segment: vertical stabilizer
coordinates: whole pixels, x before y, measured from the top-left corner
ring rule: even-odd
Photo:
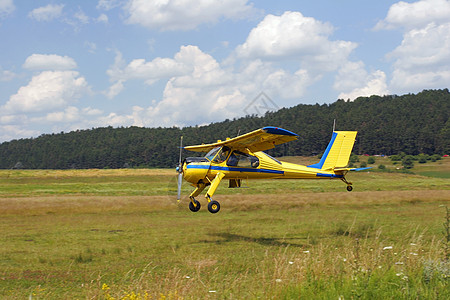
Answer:
[[[347,166],[349,159],[350,155],[352,151],[356,136],[357,131],[334,131],[331,140],[326,149],[319,163],[313,165],[307,166],[309,167],[321,169],[325,170],[337,168],[342,168]]]

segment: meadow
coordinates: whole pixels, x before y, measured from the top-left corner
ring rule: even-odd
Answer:
[[[245,188],[229,190],[223,182],[214,198],[221,202],[221,211],[213,216],[206,209],[206,200],[199,198],[204,207],[197,213],[189,212],[187,197],[193,187],[183,184],[183,200],[178,204],[175,199],[175,171],[162,169],[84,170],[0,170],[0,298],[6,299],[300,299],[450,299],[449,227],[450,187],[450,159],[416,166],[411,173],[396,173],[395,166],[380,158],[377,162],[385,164],[391,172],[380,172],[376,167],[368,172],[352,173],[347,176],[354,186],[354,191],[348,193],[340,180],[264,180],[245,183]],[[310,158],[285,158],[294,162],[307,162]]]

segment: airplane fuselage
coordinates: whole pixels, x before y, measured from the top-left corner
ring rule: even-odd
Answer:
[[[279,161],[268,156],[262,152],[257,152],[252,154],[259,159],[259,163],[257,167],[253,167],[231,166],[225,161],[217,163],[204,159],[205,161],[189,162],[189,157],[183,165],[183,176],[185,180],[193,184],[206,180],[210,182],[220,173],[224,174],[223,179],[272,179],[276,178],[293,179],[319,179],[342,178],[344,174],[336,174],[333,170],[326,171],[310,167],[303,165]]]

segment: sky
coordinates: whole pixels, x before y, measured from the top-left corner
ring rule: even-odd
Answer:
[[[360,96],[416,93],[426,89],[448,88],[450,80],[450,0],[389,1],[357,0],[274,1],[220,0],[83,0],[76,1],[39,0],[0,0],[0,142],[54,133],[108,126],[119,127],[137,126],[160,127],[203,125],[300,104],[331,103],[338,99],[353,100]]]

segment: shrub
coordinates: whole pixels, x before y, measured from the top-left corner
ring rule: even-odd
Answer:
[[[391,161],[395,161],[393,162],[397,161],[401,161],[401,159],[400,155],[393,155],[390,157]]]
[[[367,163],[370,164],[374,164],[375,162],[375,158],[372,156],[371,155],[368,159]]]
[[[361,162],[360,167],[363,168],[367,167],[367,163],[365,162]]]
[[[404,168],[409,169],[414,167],[414,161],[413,163],[414,157],[410,155],[408,155],[406,156],[402,159],[402,166],[403,164]]]
[[[386,168],[386,166],[382,164],[381,163],[378,167],[378,169],[383,170],[387,169]]]
[[[360,162],[359,161],[359,159],[357,155],[351,154],[350,159],[349,157],[349,162],[352,163]]]

